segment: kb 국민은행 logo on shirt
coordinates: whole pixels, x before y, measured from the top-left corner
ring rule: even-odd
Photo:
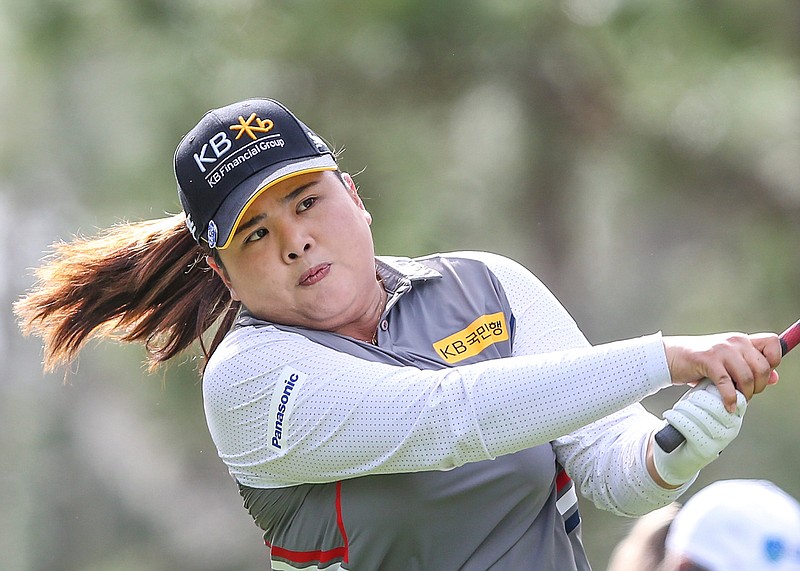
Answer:
[[[465,328],[433,344],[438,355],[451,365],[480,353],[489,346],[495,343],[507,340],[509,336],[504,312],[498,312],[493,314],[483,315],[476,319]]]

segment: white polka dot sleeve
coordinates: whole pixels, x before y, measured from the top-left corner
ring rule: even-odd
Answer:
[[[663,422],[636,403],[553,441],[558,459],[576,483],[584,496],[590,498],[597,506],[621,515],[638,516],[667,504],[678,497],[691,485],[691,481],[676,490],[666,490],[653,481],[646,468],[645,458],[647,443],[652,432],[662,426]],[[516,318],[514,355],[525,355],[552,351],[567,347],[587,347],[589,343],[563,307],[540,281],[521,265],[509,259],[490,254],[464,254],[479,259],[488,265],[502,283]]]
[[[252,487],[277,487],[306,482],[325,482],[369,474],[446,469],[548,442],[621,409],[670,384],[660,335],[592,347],[508,358],[431,372],[370,362],[319,345],[303,337],[268,327],[246,327],[229,334],[210,361],[204,375],[203,392],[208,425],[220,456],[238,481]]]

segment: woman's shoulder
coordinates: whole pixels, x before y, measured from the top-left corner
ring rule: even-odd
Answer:
[[[212,378],[221,374],[225,375],[232,368],[239,368],[246,365],[251,365],[254,361],[254,357],[268,358],[272,355],[277,356],[293,354],[297,344],[308,343],[307,339],[295,333],[281,330],[273,325],[264,323],[263,325],[249,325],[235,328],[228,333],[209,359],[204,372],[204,379]]]
[[[486,251],[464,250],[432,254],[414,259],[422,263],[436,261],[443,263],[457,264],[461,261],[473,262],[484,266],[504,284],[511,282],[517,283],[521,281],[530,284],[540,284],[538,278],[527,268],[521,263],[505,255]]]

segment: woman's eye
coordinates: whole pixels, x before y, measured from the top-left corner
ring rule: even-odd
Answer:
[[[246,242],[253,242],[258,240],[266,236],[268,232],[265,228],[260,228],[254,232],[247,237]]]
[[[297,211],[301,212],[311,207],[316,201],[316,197],[308,197],[301,201],[298,206]]]

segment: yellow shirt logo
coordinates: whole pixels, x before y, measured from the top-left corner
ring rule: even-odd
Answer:
[[[465,328],[433,344],[433,348],[448,364],[453,364],[478,354],[491,345],[509,338],[506,321],[503,311],[493,314],[481,316],[471,323]]]

